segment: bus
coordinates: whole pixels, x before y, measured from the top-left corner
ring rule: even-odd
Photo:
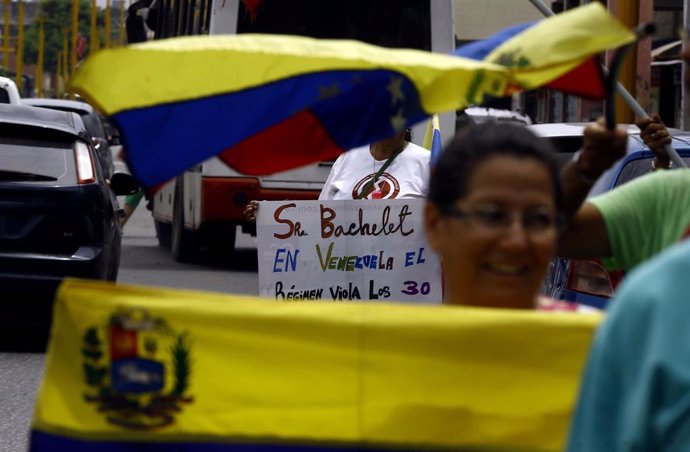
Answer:
[[[300,35],[324,39],[353,39],[390,48],[410,48],[447,53],[454,49],[453,0],[199,0],[141,0],[130,6],[127,22],[129,39],[161,39],[185,35],[250,33]],[[317,199],[333,162],[322,162],[297,169],[261,177],[246,176],[235,171],[216,158],[211,158],[165,184],[154,196],[152,208],[159,244],[170,248],[177,261],[192,261],[203,248],[213,257],[225,259],[233,255],[238,227],[245,232],[252,232],[254,224],[247,223],[242,212],[250,200],[298,200]],[[441,116],[441,130],[445,139],[454,132],[455,113]],[[423,139],[425,124],[413,129],[414,142],[420,143]]]

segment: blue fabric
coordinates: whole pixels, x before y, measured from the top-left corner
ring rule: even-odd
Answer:
[[[568,452],[665,451],[685,451],[690,449],[690,240],[675,246],[630,273],[611,303],[607,318],[598,331],[592,348],[583,382],[567,448]]]
[[[441,154],[442,150],[442,139],[441,134],[439,129],[434,129],[432,137],[431,156],[430,157],[432,167],[436,163]]]
[[[309,108],[336,145],[343,151],[389,137],[396,132],[391,119],[397,116],[404,118],[405,128],[429,116],[421,107],[416,86],[404,74],[387,70],[354,70],[310,73],[234,93],[125,111],[112,116],[114,123],[128,133],[123,137],[125,149],[145,149],[148,151],[127,154],[128,164],[132,172],[144,186],[151,187],[169,180],[186,169],[222,152],[257,134],[270,133],[270,129],[296,114]],[[393,79],[400,79],[400,91],[405,102],[391,103],[391,92],[387,89]],[[304,152],[300,149],[291,149],[292,143],[283,143],[287,160],[292,152]]]
[[[480,40],[458,47],[453,53],[457,56],[465,57],[475,60],[483,60],[497,47],[516,35],[538,23],[538,21],[533,21],[508,27],[485,39]]]
[[[42,452],[63,451],[76,452],[302,452],[350,452],[359,451],[378,452],[407,451],[412,452],[426,450],[422,448],[397,448],[390,446],[337,445],[319,444],[291,444],[287,442],[280,443],[267,439],[263,442],[250,443],[239,440],[235,443],[196,443],[174,442],[131,442],[101,441],[95,440],[91,441],[74,439],[37,431],[31,433],[30,452]]]

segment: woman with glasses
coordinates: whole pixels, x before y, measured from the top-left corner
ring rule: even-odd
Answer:
[[[442,259],[446,284],[445,303],[488,307],[534,309],[539,306],[538,293],[555,249],[562,210],[562,199],[558,168],[551,145],[522,126],[489,122],[465,130],[450,143],[441,155],[431,177],[425,215],[426,232],[429,243]]]

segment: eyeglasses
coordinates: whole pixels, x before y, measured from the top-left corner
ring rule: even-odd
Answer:
[[[526,233],[533,236],[540,236],[553,231],[558,225],[557,217],[545,208],[537,208],[520,212],[521,211],[514,211],[492,206],[483,206],[470,209],[465,209],[455,206],[442,210],[445,216],[453,217],[473,223],[477,227],[484,229],[488,232],[496,233],[503,232],[513,224],[516,216],[518,216],[521,224]]]

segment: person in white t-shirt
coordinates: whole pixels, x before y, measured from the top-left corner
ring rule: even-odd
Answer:
[[[411,137],[409,129],[397,134],[390,138],[368,145],[352,149],[340,155],[335,161],[318,199],[320,200],[425,198],[427,193],[430,168],[430,151],[410,142]],[[255,221],[259,201],[250,201],[243,212],[248,221]]]
[[[388,139],[354,149],[340,155],[334,164],[319,197],[320,200],[376,199],[425,198],[427,193],[430,167],[430,151],[409,142],[409,131],[403,131]]]

